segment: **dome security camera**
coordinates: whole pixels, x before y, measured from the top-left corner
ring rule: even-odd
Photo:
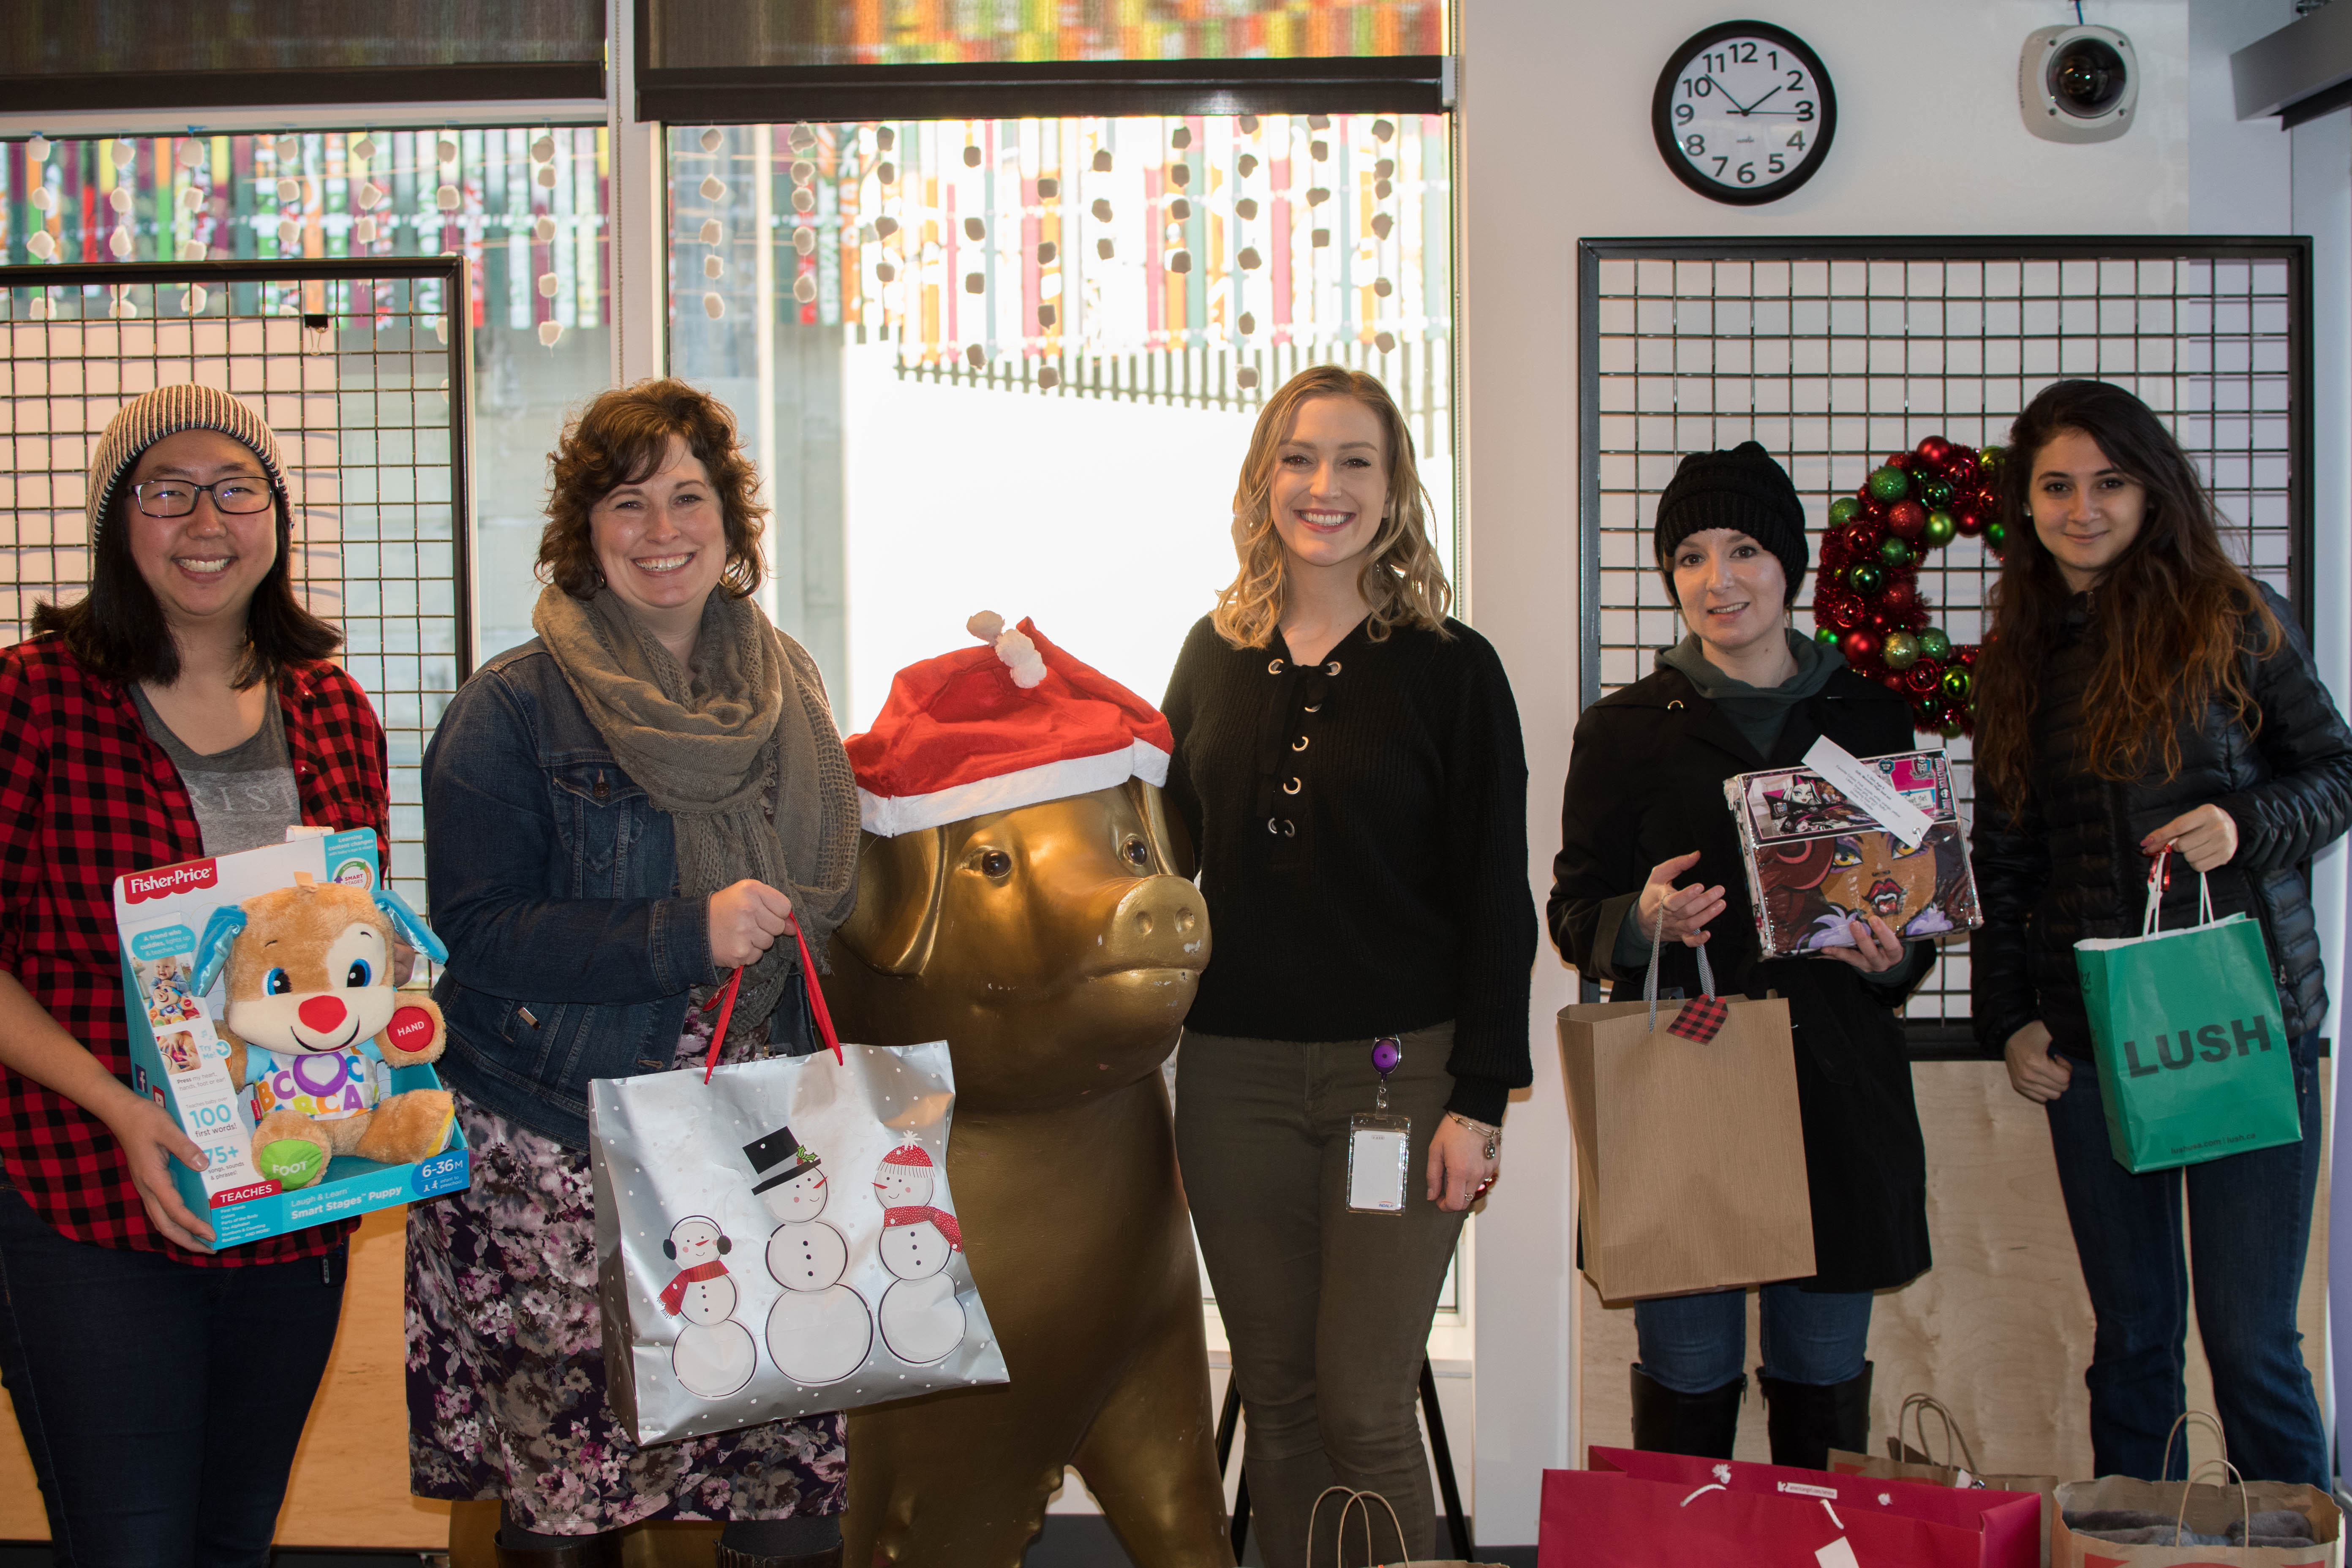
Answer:
[[[2137,104],[2138,76],[2133,47],[2124,33],[2109,27],[2080,24],[2039,28],[2028,37],[2021,55],[2018,79],[2021,113],[2027,129],[2037,137],[2067,144],[2113,140],[2128,131]]]

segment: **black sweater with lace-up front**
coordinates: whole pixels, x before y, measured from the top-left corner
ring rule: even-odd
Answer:
[[[1213,956],[1186,1024],[1204,1033],[1311,1043],[1371,1038],[1454,1020],[1449,1109],[1484,1122],[1500,1122],[1509,1089],[1531,1082],[1528,1008],[1537,934],[1527,870],[1525,756],[1516,704],[1494,648],[1468,626],[1447,620],[1449,634],[1400,628],[1376,643],[1360,623],[1316,667],[1296,667],[1279,633],[1266,648],[1234,648],[1202,618],[1188,636],[1162,703],[1176,741],[1166,800],[1190,830],[1211,919]]]

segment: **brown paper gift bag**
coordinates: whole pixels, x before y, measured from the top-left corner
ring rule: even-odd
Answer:
[[[1940,1401],[1928,1394],[1916,1393],[1907,1395],[1898,1414],[1896,1433],[1886,1438],[1888,1453],[1885,1458],[1834,1448],[1829,1450],[1827,1468],[1832,1472],[1870,1478],[1908,1480],[1952,1487],[2038,1493],[2042,1500],[2041,1562],[2049,1568],[2051,1532],[2056,1518],[2055,1477],[2021,1474],[1989,1474],[1982,1471],[1954,1416]],[[1931,1458],[1926,1420],[1931,1411],[1942,1421],[1944,1436],[1942,1462]],[[1916,1446],[1907,1440],[1906,1426],[1915,1427],[1918,1441]],[[1955,1447],[1961,1463],[1953,1464]]]
[[[2342,1568],[2341,1517],[2330,1495],[2306,1484],[2245,1480],[2226,1457],[2226,1436],[2219,1421],[2209,1413],[2191,1410],[2175,1419],[2159,1468],[2168,1468],[2171,1445],[2192,1421],[2209,1427],[2222,1448],[2222,1457],[2194,1467],[2187,1482],[2151,1482],[2117,1475],[2061,1485],[2056,1489],[2049,1538],[2051,1568]],[[2301,1516],[2313,1546],[2282,1546],[2260,1543],[2282,1512]],[[2154,1524],[2157,1542],[2114,1539],[2116,1525],[2146,1527]],[[2202,1537],[2227,1537],[2232,1544],[2176,1544],[2183,1529]],[[2199,1486],[2195,1477],[2218,1468],[2235,1486]],[[2241,1545],[2251,1533],[2258,1544]]]
[[[1697,949],[1705,996],[1679,1003],[1655,1001],[1658,947],[1654,942],[1643,1002],[1570,1005],[1557,1018],[1577,1156],[1583,1269],[1605,1300],[1615,1301],[1717,1289],[1811,1276],[1815,1259],[1790,1026],[1785,999],[1717,998],[1704,948]]]

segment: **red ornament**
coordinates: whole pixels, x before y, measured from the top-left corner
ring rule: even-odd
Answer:
[[[1874,555],[1885,536],[1885,525],[1877,520],[1863,517],[1854,520],[1837,531],[1842,535],[1850,552],[1856,557]]]
[[[1906,688],[1914,696],[1924,698],[1932,695],[1940,689],[1941,669],[1929,661],[1921,660],[1904,672],[1904,681]]]
[[[1916,500],[1906,499],[1892,504],[1887,510],[1885,524],[1888,532],[1907,541],[1916,540],[1925,529],[1928,511]]]
[[[1980,471],[1976,454],[1969,448],[1955,447],[1944,466],[1945,476],[1958,492],[1964,491],[1977,483]]]
[[[1972,503],[1954,510],[1952,514],[1956,531],[1961,536],[1973,537],[1980,535],[1987,521],[1986,514],[1976,508]]]
[[[1849,665],[1860,669],[1866,669],[1878,661],[1880,642],[1876,634],[1868,630],[1855,629],[1848,631],[1840,640],[1840,647]]]
[[[1916,460],[1915,454],[1908,451],[1893,454],[1886,458],[1884,466],[1895,468],[1908,471],[1915,468]]]
[[[1939,436],[1929,436],[1920,441],[1916,449],[1917,456],[1928,465],[1940,468],[1948,461],[1954,450],[1953,444]]]
[[[1901,579],[1890,581],[1877,597],[1876,606],[1894,621],[1904,621],[1921,607],[1916,581],[1906,576]]]

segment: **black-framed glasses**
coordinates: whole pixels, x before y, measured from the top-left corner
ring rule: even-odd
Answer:
[[[182,479],[150,480],[132,488],[140,510],[153,518],[177,518],[192,513],[198,493],[209,493],[215,510],[222,514],[242,515],[268,510],[274,505],[274,492],[266,478],[236,474],[204,486]]]

